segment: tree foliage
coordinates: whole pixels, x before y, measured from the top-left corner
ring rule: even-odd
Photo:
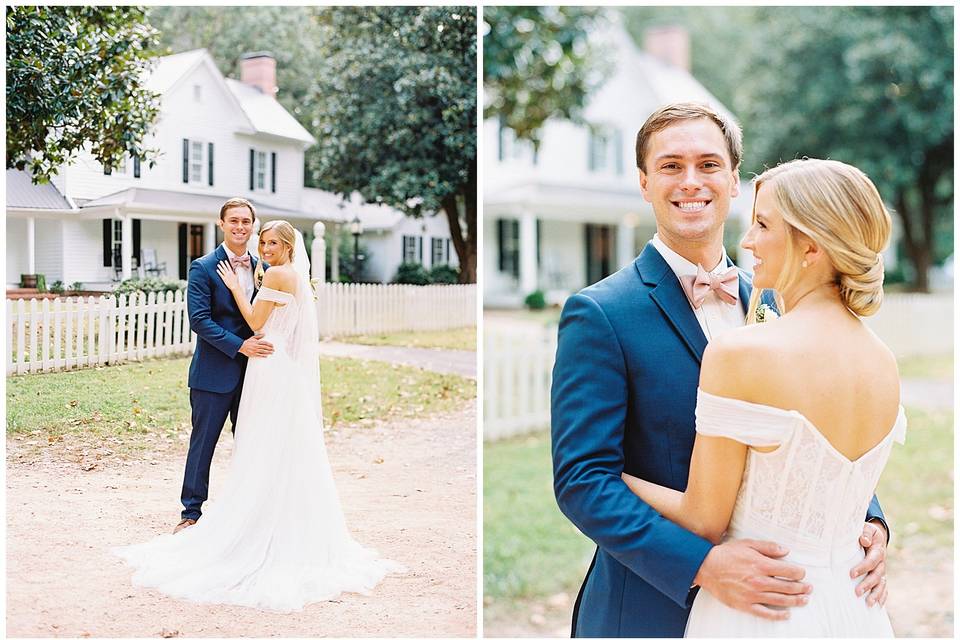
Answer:
[[[88,145],[93,155],[105,166],[116,167],[129,154],[153,163],[158,150],[145,148],[143,141],[159,111],[158,96],[142,87],[142,80],[153,56],[157,54],[157,32],[146,23],[144,10],[136,7],[32,6],[13,6],[6,9],[7,64],[6,109],[7,168],[29,169],[35,183],[46,182]]]
[[[503,125],[513,130],[517,138],[529,140],[539,147],[541,129],[548,118],[557,118],[580,121],[587,97],[603,80],[605,70],[599,63],[595,54],[596,46],[590,42],[589,34],[602,17],[600,9],[583,7],[490,6],[484,8],[484,87],[485,93],[484,118],[499,118]]]
[[[744,127],[745,151],[742,174],[759,173],[766,167],[801,156],[837,159],[858,166],[873,179],[885,201],[899,219],[904,247],[913,267],[915,288],[926,291],[929,265],[952,252],[953,146],[953,12],[951,7],[828,7],[648,8],[629,9],[626,14],[632,35],[639,40],[645,27],[676,21],[691,29],[693,75],[737,115]]]
[[[748,55],[755,61],[763,57],[764,63],[735,96],[734,107],[751,129],[750,145],[755,164],[771,164],[801,156],[832,158],[858,166],[873,179],[885,200],[900,219],[905,247],[915,269],[914,287],[927,290],[927,271],[934,260],[936,230],[952,228],[953,172],[953,15],[950,7],[835,7],[828,9],[780,8],[773,19],[772,9],[757,9],[767,26],[758,40],[751,43]],[[942,248],[952,251],[952,240]]]
[[[465,282],[476,282],[476,17],[474,8],[458,7],[330,7],[315,10],[318,23],[322,28],[324,59],[314,73],[315,83],[303,106],[318,143],[308,158],[308,168],[317,186],[345,196],[358,191],[365,201],[391,206],[412,216],[442,211],[447,218]]]

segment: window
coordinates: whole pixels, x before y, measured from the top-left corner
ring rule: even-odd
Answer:
[[[122,220],[103,219],[103,242],[102,246],[104,267],[113,267],[119,273],[121,267],[122,249]],[[141,219],[133,219],[131,224],[133,233],[132,242],[132,265],[135,269],[140,264],[141,237]]]
[[[498,245],[498,267],[500,272],[509,273],[515,277],[519,277],[519,220],[499,219],[497,221]]]
[[[418,242],[419,238],[415,236],[410,236],[404,235],[402,238],[402,262],[407,263],[415,263],[420,262],[418,255]]]
[[[193,97],[196,102],[202,102],[202,86],[198,84],[193,84]]]
[[[431,266],[449,263],[449,243],[443,238],[431,238]]]
[[[592,284],[606,277],[611,274],[614,259],[613,252],[613,227],[606,225],[588,224],[585,227],[586,255],[586,267],[587,283]]]
[[[266,153],[261,151],[256,153],[256,166],[255,170],[256,188],[258,190],[264,190],[266,187],[266,175],[267,171],[266,166]]]
[[[524,140],[518,140],[513,130],[506,126],[501,118],[499,123],[498,134],[498,161],[533,159],[533,163],[537,164],[537,151],[531,142]]]
[[[203,179],[203,142],[191,141],[190,146],[190,183],[202,183]]]
[[[588,169],[592,172],[608,172],[613,171],[617,175],[623,175],[624,168],[623,161],[623,139],[622,132],[618,129],[613,129],[605,132],[591,130],[589,134],[588,149]]]

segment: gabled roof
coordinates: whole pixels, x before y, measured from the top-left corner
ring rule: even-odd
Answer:
[[[42,209],[47,210],[70,210],[75,209],[66,198],[50,183],[38,185],[33,184],[29,172],[24,170],[6,169],[6,208]]]
[[[147,88],[162,94],[171,90],[199,66],[206,64],[221,85],[228,96],[237,106],[250,127],[244,133],[269,135],[300,142],[306,145],[312,145],[317,141],[283,106],[272,97],[262,93],[257,89],[232,79],[224,78],[207,49],[197,49],[158,58],[156,63],[145,83]]]
[[[239,102],[253,126],[258,133],[266,134],[299,141],[309,145],[315,144],[316,140],[276,99],[263,93],[259,89],[230,78],[225,80],[227,86]]]

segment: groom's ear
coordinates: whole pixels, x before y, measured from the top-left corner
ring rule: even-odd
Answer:
[[[639,178],[639,182],[641,190],[643,197],[647,202],[651,202],[648,191],[648,185],[647,176],[643,169],[638,168]]]
[[[740,186],[739,165],[732,169],[733,179],[733,186],[731,190],[731,198],[735,198],[739,195],[740,191]]]

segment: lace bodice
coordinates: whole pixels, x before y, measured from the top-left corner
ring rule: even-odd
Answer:
[[[731,537],[764,537],[819,560],[829,559],[831,550],[848,548],[861,534],[865,515],[881,474],[890,454],[894,441],[902,443],[905,437],[906,419],[902,406],[892,429],[879,443],[855,461],[845,458],[802,413],[713,395],[699,390],[696,414],[697,432],[706,435],[727,437],[755,447],[780,445],[777,449],[767,453],[749,449],[744,473],[728,533]]]

